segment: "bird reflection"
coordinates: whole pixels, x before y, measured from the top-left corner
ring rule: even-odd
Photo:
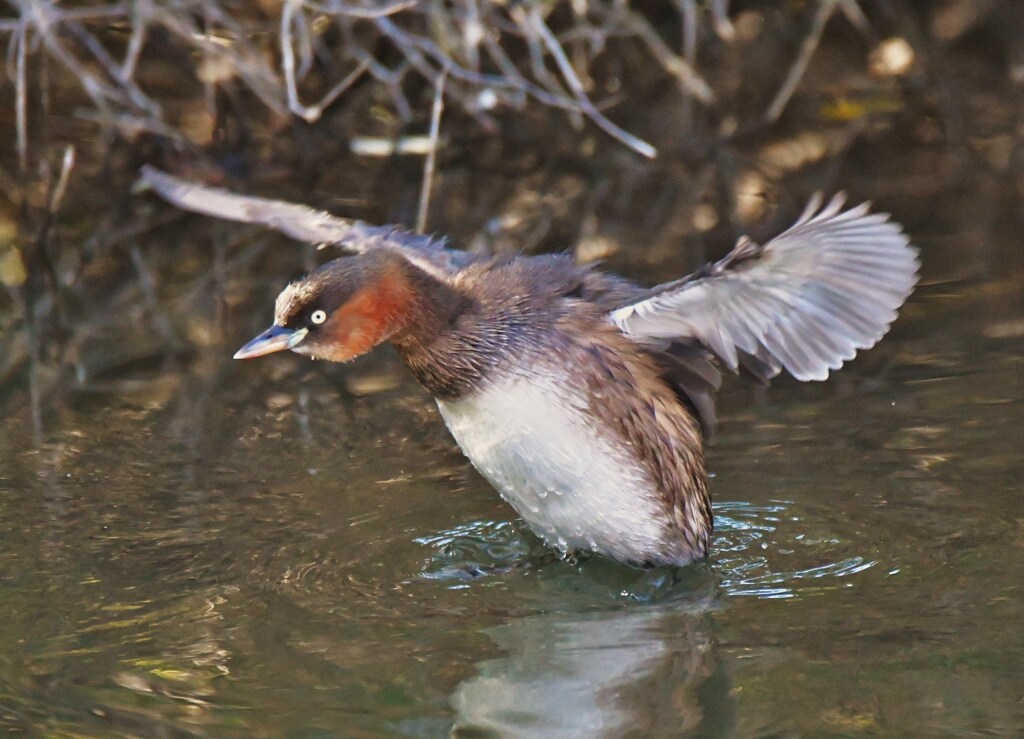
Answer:
[[[728,733],[731,711],[728,686],[715,650],[708,601],[660,604],[591,614],[559,613],[526,617],[486,631],[509,656],[480,662],[477,675],[458,685],[452,700],[457,716],[451,735],[459,737],[489,735],[508,737],[575,737],[620,736],[626,732],[642,735]]]

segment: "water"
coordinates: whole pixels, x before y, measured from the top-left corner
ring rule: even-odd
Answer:
[[[1024,272],[1013,266],[991,278],[946,281],[940,274],[920,289],[884,346],[821,385],[778,381],[767,393],[733,382],[723,396],[721,429],[710,454],[717,525],[711,561],[679,572],[632,570],[598,559],[514,567],[544,551],[457,452],[428,400],[384,351],[345,370],[278,356],[261,363],[231,363],[225,347],[213,346],[180,375],[177,395],[84,394],[65,409],[41,445],[24,445],[24,418],[7,417],[0,474],[0,603],[7,622],[0,634],[0,727],[54,734],[233,735],[329,734],[418,736],[520,734],[539,736],[704,735],[1020,734],[1023,730],[1024,521],[1021,500],[1024,375]],[[345,374],[401,378],[391,391],[340,401],[332,378]]]

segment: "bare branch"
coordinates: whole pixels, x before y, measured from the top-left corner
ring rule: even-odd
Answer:
[[[654,147],[608,119],[606,109],[629,96],[626,90],[600,102],[592,99],[596,61],[610,50],[609,39],[641,46],[676,82],[688,107],[692,99],[710,107],[716,101],[710,86],[697,69],[700,24],[707,18],[720,38],[729,41],[735,34],[728,16],[729,0],[673,0],[683,22],[679,50],[667,44],[648,12],[621,0],[555,0],[548,2],[509,3],[504,0],[452,0],[441,4],[402,0],[283,0],[280,19],[270,27],[221,0],[140,0],[133,2],[98,0],[93,6],[70,8],[53,0],[6,0],[20,17],[0,21],[0,32],[9,31],[8,64],[14,82],[18,155],[23,167],[28,165],[29,140],[28,115],[30,65],[52,58],[71,75],[93,104],[83,114],[121,133],[141,130],[173,134],[175,127],[135,79],[146,42],[159,27],[200,55],[214,72],[203,80],[209,102],[217,86],[236,80],[275,113],[314,122],[365,74],[388,93],[401,121],[415,118],[410,75],[420,76],[436,90],[445,69],[445,98],[476,118],[488,131],[498,127],[491,111],[503,106],[519,110],[530,100],[565,111],[575,126],[587,118],[616,140],[648,158],[657,155]],[[856,0],[818,0],[815,17],[798,55],[762,120],[776,121],[796,90],[832,13],[839,8],[863,33],[871,30]],[[315,105],[303,102],[299,85],[309,75],[351,68],[339,81],[322,83],[326,91]],[[128,27],[127,44],[112,44],[106,35],[118,20]],[[326,20],[341,30],[340,38],[320,33]],[[179,131],[171,137],[180,142],[189,138]]]
[[[16,44],[17,61],[16,66],[16,130],[19,165],[22,173],[28,170],[27,138],[27,81],[26,77],[27,59],[27,29],[23,24],[11,42]]]
[[[778,120],[799,84],[813,55],[816,50],[825,27],[837,6],[837,0],[820,0],[809,34],[805,37],[800,50],[783,83],[763,116],[767,122],[772,123]]]
[[[580,82],[559,43],[534,8],[529,13],[532,25],[540,35],[563,75],[581,109],[604,131],[647,158],[657,157],[657,150],[650,144],[628,133],[606,118],[593,104],[586,95]]]
[[[73,170],[76,160],[76,152],[74,146],[69,145],[65,149],[60,172],[57,184],[51,194],[49,204],[49,211],[53,214],[57,213],[63,200],[67,187],[71,172]]]
[[[448,69],[443,69],[436,85],[432,111],[430,135],[431,146],[425,159],[419,206],[416,223],[416,233],[421,235],[425,232],[433,181],[437,151],[439,147],[439,133],[441,116],[443,111],[443,103],[444,89],[448,73]]]
[[[402,0],[375,8],[348,4],[336,0],[327,3],[307,2],[307,6],[325,13],[341,15],[352,18],[373,19],[395,15],[403,11],[414,8],[419,4],[421,0]]]

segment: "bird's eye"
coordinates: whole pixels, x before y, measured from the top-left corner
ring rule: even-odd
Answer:
[[[318,325],[323,324],[327,319],[327,315],[325,311],[321,309],[317,309],[310,316],[310,320],[313,324]]]

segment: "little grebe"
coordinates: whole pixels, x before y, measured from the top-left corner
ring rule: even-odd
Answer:
[[[299,238],[328,240],[354,255],[333,260],[283,290],[277,299],[273,325],[235,353],[238,359],[284,350],[343,363],[389,340],[420,383],[436,398],[442,417],[464,453],[537,535],[562,552],[589,551],[638,565],[681,565],[706,556],[713,523],[702,444],[714,426],[714,395],[721,383],[720,366],[766,381],[784,369],[798,380],[818,380],[882,338],[916,283],[917,257],[899,225],[861,205],[845,211],[841,195],[823,207],[816,196],[793,226],[763,246],[743,237],[726,257],[685,278],[649,289],[576,263],[567,255],[489,257],[447,249],[442,242],[396,229],[346,222],[299,206],[239,196],[191,185],[148,169],[143,178],[168,199],[193,210],[270,225]]]

